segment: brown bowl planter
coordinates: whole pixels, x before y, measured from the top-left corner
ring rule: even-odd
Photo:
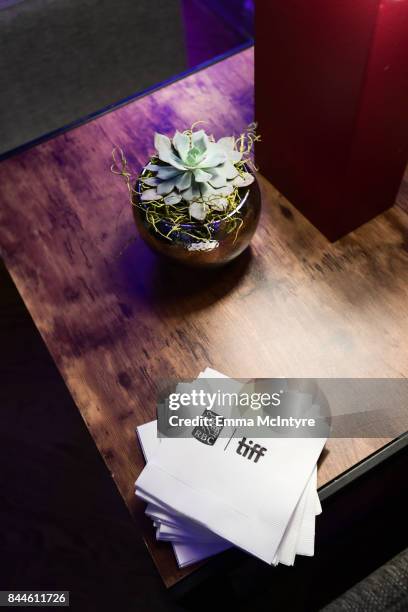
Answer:
[[[248,187],[242,188],[241,202],[235,210],[223,219],[208,224],[211,234],[212,248],[200,250],[200,238],[195,236],[203,226],[202,222],[194,221],[180,225],[180,231],[174,231],[170,240],[159,234],[147,220],[143,207],[144,203],[140,200],[141,188],[139,179],[136,184],[133,211],[135,222],[141,237],[148,246],[158,254],[163,255],[183,264],[195,267],[212,267],[224,265],[239,256],[248,246],[254,234],[258,224],[261,208],[261,197],[259,187],[256,180]],[[224,219],[238,214],[243,223],[238,232],[234,231],[228,233],[228,225]],[[165,220],[159,222],[162,233],[167,234],[171,227]]]

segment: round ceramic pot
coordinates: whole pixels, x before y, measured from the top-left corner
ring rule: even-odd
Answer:
[[[248,246],[254,234],[258,224],[261,208],[261,199],[259,187],[256,180],[249,186],[241,189],[241,200],[237,208],[222,219],[208,224],[211,237],[209,242],[203,242],[199,235],[203,225],[200,221],[193,221],[180,225],[180,231],[173,231],[170,240],[161,235],[169,233],[171,227],[164,219],[156,224],[161,233],[157,232],[153,226],[147,221],[145,210],[145,203],[140,199],[141,189],[140,179],[138,180],[135,188],[133,212],[136,225],[140,235],[146,244],[157,253],[165,256],[185,265],[196,267],[213,267],[223,265],[238,257]],[[226,220],[232,216],[237,216],[242,222],[239,232],[229,230],[231,225]]]

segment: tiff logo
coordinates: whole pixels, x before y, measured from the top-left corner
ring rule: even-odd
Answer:
[[[264,456],[267,450],[265,447],[261,447],[258,443],[254,444],[252,440],[247,441],[247,437],[243,437],[238,443],[238,448],[237,446],[236,452],[240,455],[250,460],[254,459],[254,463],[257,463],[260,457]]]

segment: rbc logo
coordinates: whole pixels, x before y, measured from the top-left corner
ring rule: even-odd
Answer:
[[[259,461],[260,457],[264,456],[267,450],[265,447],[261,447],[258,443],[254,444],[252,440],[247,441],[247,437],[243,437],[238,443],[236,451],[238,455],[245,457],[249,460],[252,460],[254,457],[254,463],[257,463]]]
[[[223,428],[223,426],[216,425],[216,416],[220,417],[214,412],[210,410],[204,410],[204,411],[202,416],[207,418],[207,424],[202,426],[198,426],[193,429],[192,436],[199,441],[207,445],[214,445],[219,435]]]

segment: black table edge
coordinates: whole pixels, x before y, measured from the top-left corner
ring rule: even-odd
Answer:
[[[344,472],[318,489],[319,498],[322,501],[328,498],[335,493],[339,491],[345,486],[352,482],[401,450],[408,446],[408,430],[360,461]]]

